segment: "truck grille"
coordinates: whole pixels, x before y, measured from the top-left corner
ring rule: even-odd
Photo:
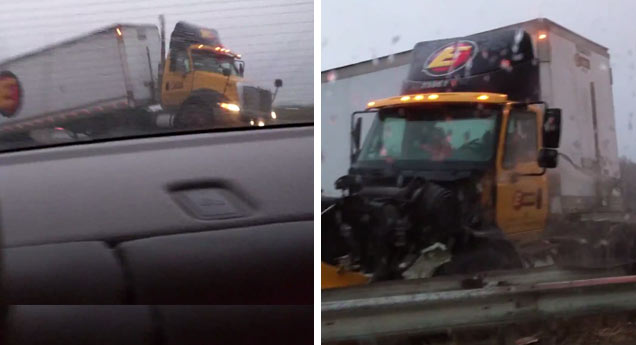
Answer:
[[[241,108],[248,112],[257,112],[267,114],[271,111],[271,103],[272,95],[270,91],[265,89],[249,86],[244,86],[243,88],[242,101]]]

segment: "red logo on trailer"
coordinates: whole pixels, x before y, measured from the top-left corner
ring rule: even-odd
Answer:
[[[11,117],[15,115],[21,106],[22,96],[22,91],[20,83],[17,77],[12,73],[8,71],[2,71],[0,74],[0,115],[7,117]]]
[[[464,68],[467,63],[474,58],[478,50],[477,46],[474,42],[465,40],[453,42],[438,49],[427,58],[424,64],[423,72],[432,76],[442,76],[450,74]]]

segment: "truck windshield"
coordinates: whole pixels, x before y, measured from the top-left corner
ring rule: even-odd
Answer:
[[[493,157],[495,134],[495,126],[500,111],[499,107],[443,105],[393,108],[381,111],[375,120],[365,141],[361,152],[357,162],[370,161],[398,160],[415,161],[482,162],[488,161]]]
[[[210,72],[222,74],[224,69],[229,69],[232,75],[236,76],[240,75],[237,65],[234,58],[227,56],[214,53],[209,51],[201,50],[192,50],[192,57],[194,69],[195,70]]]

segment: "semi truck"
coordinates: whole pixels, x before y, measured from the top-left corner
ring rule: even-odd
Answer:
[[[178,21],[171,35],[167,55],[164,24],[160,29],[154,25],[139,25],[117,24],[0,63],[0,136],[8,137],[26,134],[37,137],[38,130],[57,128],[69,129],[73,132],[96,136],[116,126],[134,130],[166,127],[187,128],[224,126],[236,124],[262,126],[273,121],[272,105],[274,98],[272,91],[247,84],[243,78],[245,67],[240,55],[223,46],[216,30]],[[276,91],[282,84],[282,80],[275,80]]]
[[[401,72],[402,86],[391,90],[394,94],[368,100],[350,118],[350,145],[340,145],[350,161],[348,172],[333,183],[340,196],[324,196],[322,204],[322,287],[327,288],[377,281],[554,264],[587,267],[628,265],[634,262],[636,233],[629,214],[625,213],[619,183],[620,175],[612,97],[612,78],[608,49],[546,19],[537,19],[464,37],[420,42],[407,54],[399,54],[391,59],[410,59],[410,64],[382,69],[382,80],[391,80],[390,72]],[[379,85],[362,73],[366,66],[355,65],[355,71],[327,71],[322,95],[333,95],[334,74],[353,91],[354,78],[365,79],[357,85],[362,89],[368,84],[377,95]],[[371,126],[363,126],[363,119],[370,119]]]

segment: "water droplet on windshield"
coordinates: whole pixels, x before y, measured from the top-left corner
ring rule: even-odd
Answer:
[[[500,67],[508,72],[511,72],[513,68],[512,67],[510,61],[511,60],[503,59],[500,62]]]
[[[332,83],[336,81],[337,79],[337,75],[336,71],[331,71],[327,74],[327,78],[328,82]]]
[[[520,43],[522,39],[524,34],[524,30],[520,29],[518,29],[515,31],[514,42],[515,44],[519,44]]]
[[[399,35],[394,35],[396,36],[393,36],[391,40],[391,44],[396,44],[398,41],[399,43],[400,37]]]

